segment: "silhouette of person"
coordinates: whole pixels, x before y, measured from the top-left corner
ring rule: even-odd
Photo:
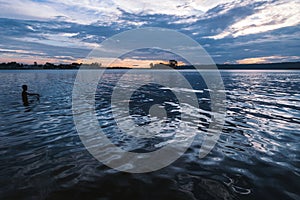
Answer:
[[[23,88],[22,94],[22,98],[23,104],[24,106],[28,106],[29,105],[28,96],[28,95],[31,96],[37,96],[37,97],[39,101],[39,96],[41,95],[34,93],[28,93],[27,90],[28,89],[27,85],[22,85],[22,90]]]

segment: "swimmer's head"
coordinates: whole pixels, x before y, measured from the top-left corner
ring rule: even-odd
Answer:
[[[28,89],[27,85],[22,85],[22,89],[25,91],[27,91],[27,87]]]

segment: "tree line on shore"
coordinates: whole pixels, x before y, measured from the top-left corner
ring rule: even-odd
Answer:
[[[26,64],[14,62],[10,62],[6,63],[0,63],[0,69],[16,69],[21,70],[32,69],[36,70],[49,69],[79,69],[82,64],[83,63],[78,63],[62,64],[55,64],[47,62],[44,64],[39,64],[36,62],[35,62],[32,64]],[[102,68],[101,63],[93,63],[89,64],[84,64],[85,67],[89,69],[99,69],[101,66]]]
[[[170,60],[169,63],[150,64],[150,69],[170,69],[170,67],[177,70],[192,69],[214,69],[216,65],[216,67],[221,70],[226,70],[226,69],[230,70],[235,69],[240,70],[255,69],[260,70],[258,69],[274,70],[278,69],[289,70],[300,70],[300,62],[294,62],[274,63],[252,64],[216,64],[215,66],[207,65],[201,65],[197,66],[189,65],[177,65],[177,61],[173,60]],[[131,69],[128,67],[108,67],[102,66],[102,64],[97,62],[88,64],[78,63],[74,62],[69,64],[54,64],[48,62],[44,64],[38,64],[36,61],[32,64],[26,64],[14,62],[9,62],[7,63],[0,63],[0,70],[32,70],[55,69],[70,69],[75,70],[81,67],[85,69]]]

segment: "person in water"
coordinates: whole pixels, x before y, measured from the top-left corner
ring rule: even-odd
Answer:
[[[39,100],[40,95],[35,93],[28,93],[27,90],[28,89],[27,85],[22,85],[22,90],[23,88],[22,94],[22,98],[23,104],[24,106],[28,106],[29,105],[28,96],[28,95],[31,96],[36,96]]]

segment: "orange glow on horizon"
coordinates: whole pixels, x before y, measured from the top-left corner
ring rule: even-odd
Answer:
[[[39,64],[44,64],[48,62],[50,63],[57,64],[61,64],[82,63],[86,64],[97,63],[101,63],[103,67],[119,67],[138,68],[150,68],[150,64],[157,64],[161,63],[168,64],[168,60],[149,60],[127,59],[115,59],[113,60],[109,58],[97,59],[85,59],[69,60],[65,59],[49,58],[45,58],[39,57],[41,58],[33,57],[27,57],[23,58],[0,58],[0,63],[17,62],[17,63],[30,64],[34,64],[35,61]],[[181,61],[178,61],[178,65],[184,65],[187,64]]]
[[[266,61],[266,59],[262,58],[245,58],[247,59],[238,60],[237,63],[240,64],[254,64],[265,63]]]
[[[283,62],[281,61],[285,59],[288,57],[280,56],[268,56],[264,57],[259,57],[247,58],[239,60],[236,61],[237,64],[261,64],[266,63],[279,62]]]
[[[138,68],[150,68],[150,64],[152,63],[153,65],[156,64],[162,63],[167,64],[168,62],[168,60],[144,60],[125,58],[127,59],[115,59],[105,58],[103,59],[97,59],[77,60],[78,63],[90,64],[93,63],[101,63],[103,67],[119,67]],[[185,65],[185,63],[181,61],[178,61],[178,65]]]
[[[153,65],[156,64],[162,63],[166,64],[169,62],[165,60],[144,60],[128,59],[124,59],[120,60],[118,59],[109,66],[112,67],[121,67],[138,68],[150,68],[150,64],[152,63]],[[180,61],[179,60],[178,65],[184,65],[185,63]]]

